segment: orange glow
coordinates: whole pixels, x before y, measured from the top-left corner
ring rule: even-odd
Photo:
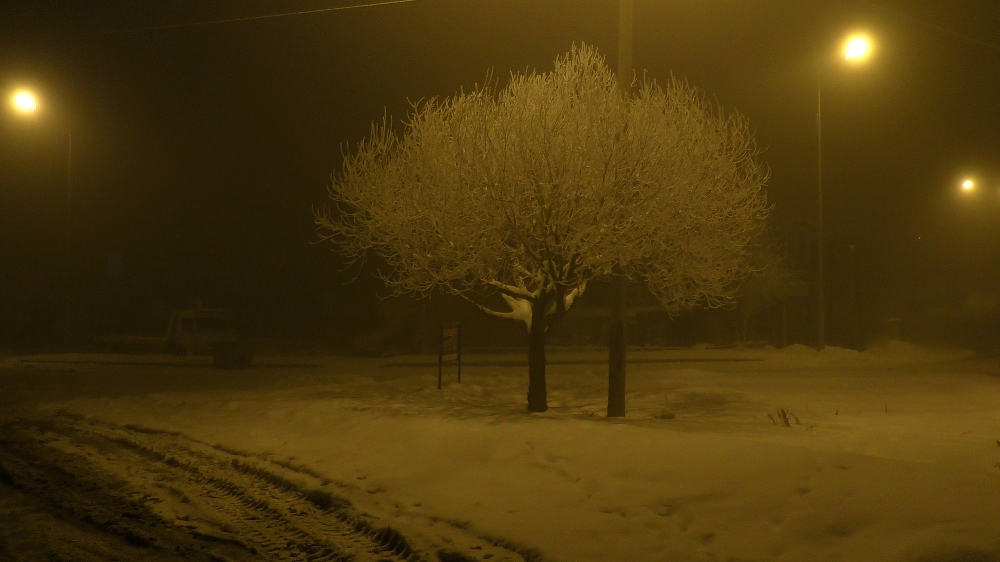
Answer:
[[[844,48],[844,55],[846,60],[854,62],[861,62],[865,60],[870,56],[872,48],[872,42],[867,36],[861,35],[853,35],[847,39]]]
[[[13,107],[17,112],[26,114],[34,112],[37,108],[37,100],[34,94],[29,91],[21,90],[14,93],[11,97],[11,103]]]

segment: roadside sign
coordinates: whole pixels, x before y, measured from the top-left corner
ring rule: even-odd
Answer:
[[[439,357],[438,390],[442,388],[442,380],[443,366],[445,362],[455,362],[457,366],[457,382],[461,384],[461,327],[459,323],[443,324],[440,330]]]

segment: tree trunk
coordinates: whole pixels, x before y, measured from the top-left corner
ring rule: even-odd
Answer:
[[[622,275],[615,280],[617,286],[612,307],[612,318],[609,328],[609,381],[607,417],[625,417],[626,359],[626,341],[625,326],[627,291],[627,278]]]
[[[547,408],[547,397],[545,371],[546,366],[545,351],[546,329],[545,330],[544,308],[535,305],[532,315],[532,322],[529,334],[529,373],[528,412],[545,412]]]
[[[626,387],[625,368],[625,337],[624,320],[618,319],[612,323],[609,346],[609,380],[607,417],[625,417],[625,391]]]

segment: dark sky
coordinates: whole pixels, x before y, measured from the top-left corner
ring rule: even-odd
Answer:
[[[527,68],[545,70],[575,42],[588,42],[616,61],[617,7],[616,0],[427,0],[389,6],[201,26],[142,31],[132,29],[349,5],[346,0],[210,2],[113,0],[95,2],[6,0],[0,8],[0,84],[6,93],[17,84],[34,87],[44,99],[40,114],[30,121],[0,112],[0,183],[2,286],[5,324],[43,325],[59,315],[58,291],[63,247],[67,123],[73,123],[75,191],[72,234],[76,299],[97,328],[118,325],[193,301],[237,309],[260,325],[293,327],[324,302],[345,302],[368,293],[364,285],[345,286],[336,255],[316,244],[311,208],[323,205],[330,173],[339,168],[341,144],[358,142],[384,113],[404,117],[409,99],[447,95],[481,80],[490,67],[500,76]],[[748,115],[773,175],[769,191],[778,227],[815,225],[816,80],[823,73],[825,223],[832,292],[848,270],[847,246],[855,244],[872,298],[933,293],[961,296],[955,288],[989,291],[998,281],[1000,202],[1000,2],[816,2],[772,0],[692,2],[636,0],[635,67],[655,78],[684,77],[724,105]],[[855,29],[866,29],[878,42],[874,59],[863,68],[846,68],[833,57],[843,35]],[[976,176],[983,190],[975,201],[957,198],[957,183],[966,173]],[[108,255],[120,255],[121,275]],[[18,338],[8,326],[2,337]]]

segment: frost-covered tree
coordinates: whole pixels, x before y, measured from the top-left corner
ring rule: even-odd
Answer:
[[[724,113],[686,83],[673,79],[663,87],[649,80],[636,83],[632,95],[624,96],[603,58],[590,46],[577,46],[556,61],[553,72],[516,74],[503,89],[492,82],[447,98],[418,102],[399,133],[384,119],[346,160],[329,191],[336,208],[316,213],[320,236],[338,244],[349,257],[362,260],[369,251],[380,255],[390,268],[381,275],[395,294],[427,294],[436,288],[461,296],[489,315],[522,323],[529,337],[529,411],[546,411],[545,344],[547,331],[577,302],[590,281],[618,272],[644,282],[670,312],[700,304],[716,306],[732,302],[738,281],[747,269],[746,251],[768,212],[763,190],[768,174],[756,158],[758,152],[744,117]]]

